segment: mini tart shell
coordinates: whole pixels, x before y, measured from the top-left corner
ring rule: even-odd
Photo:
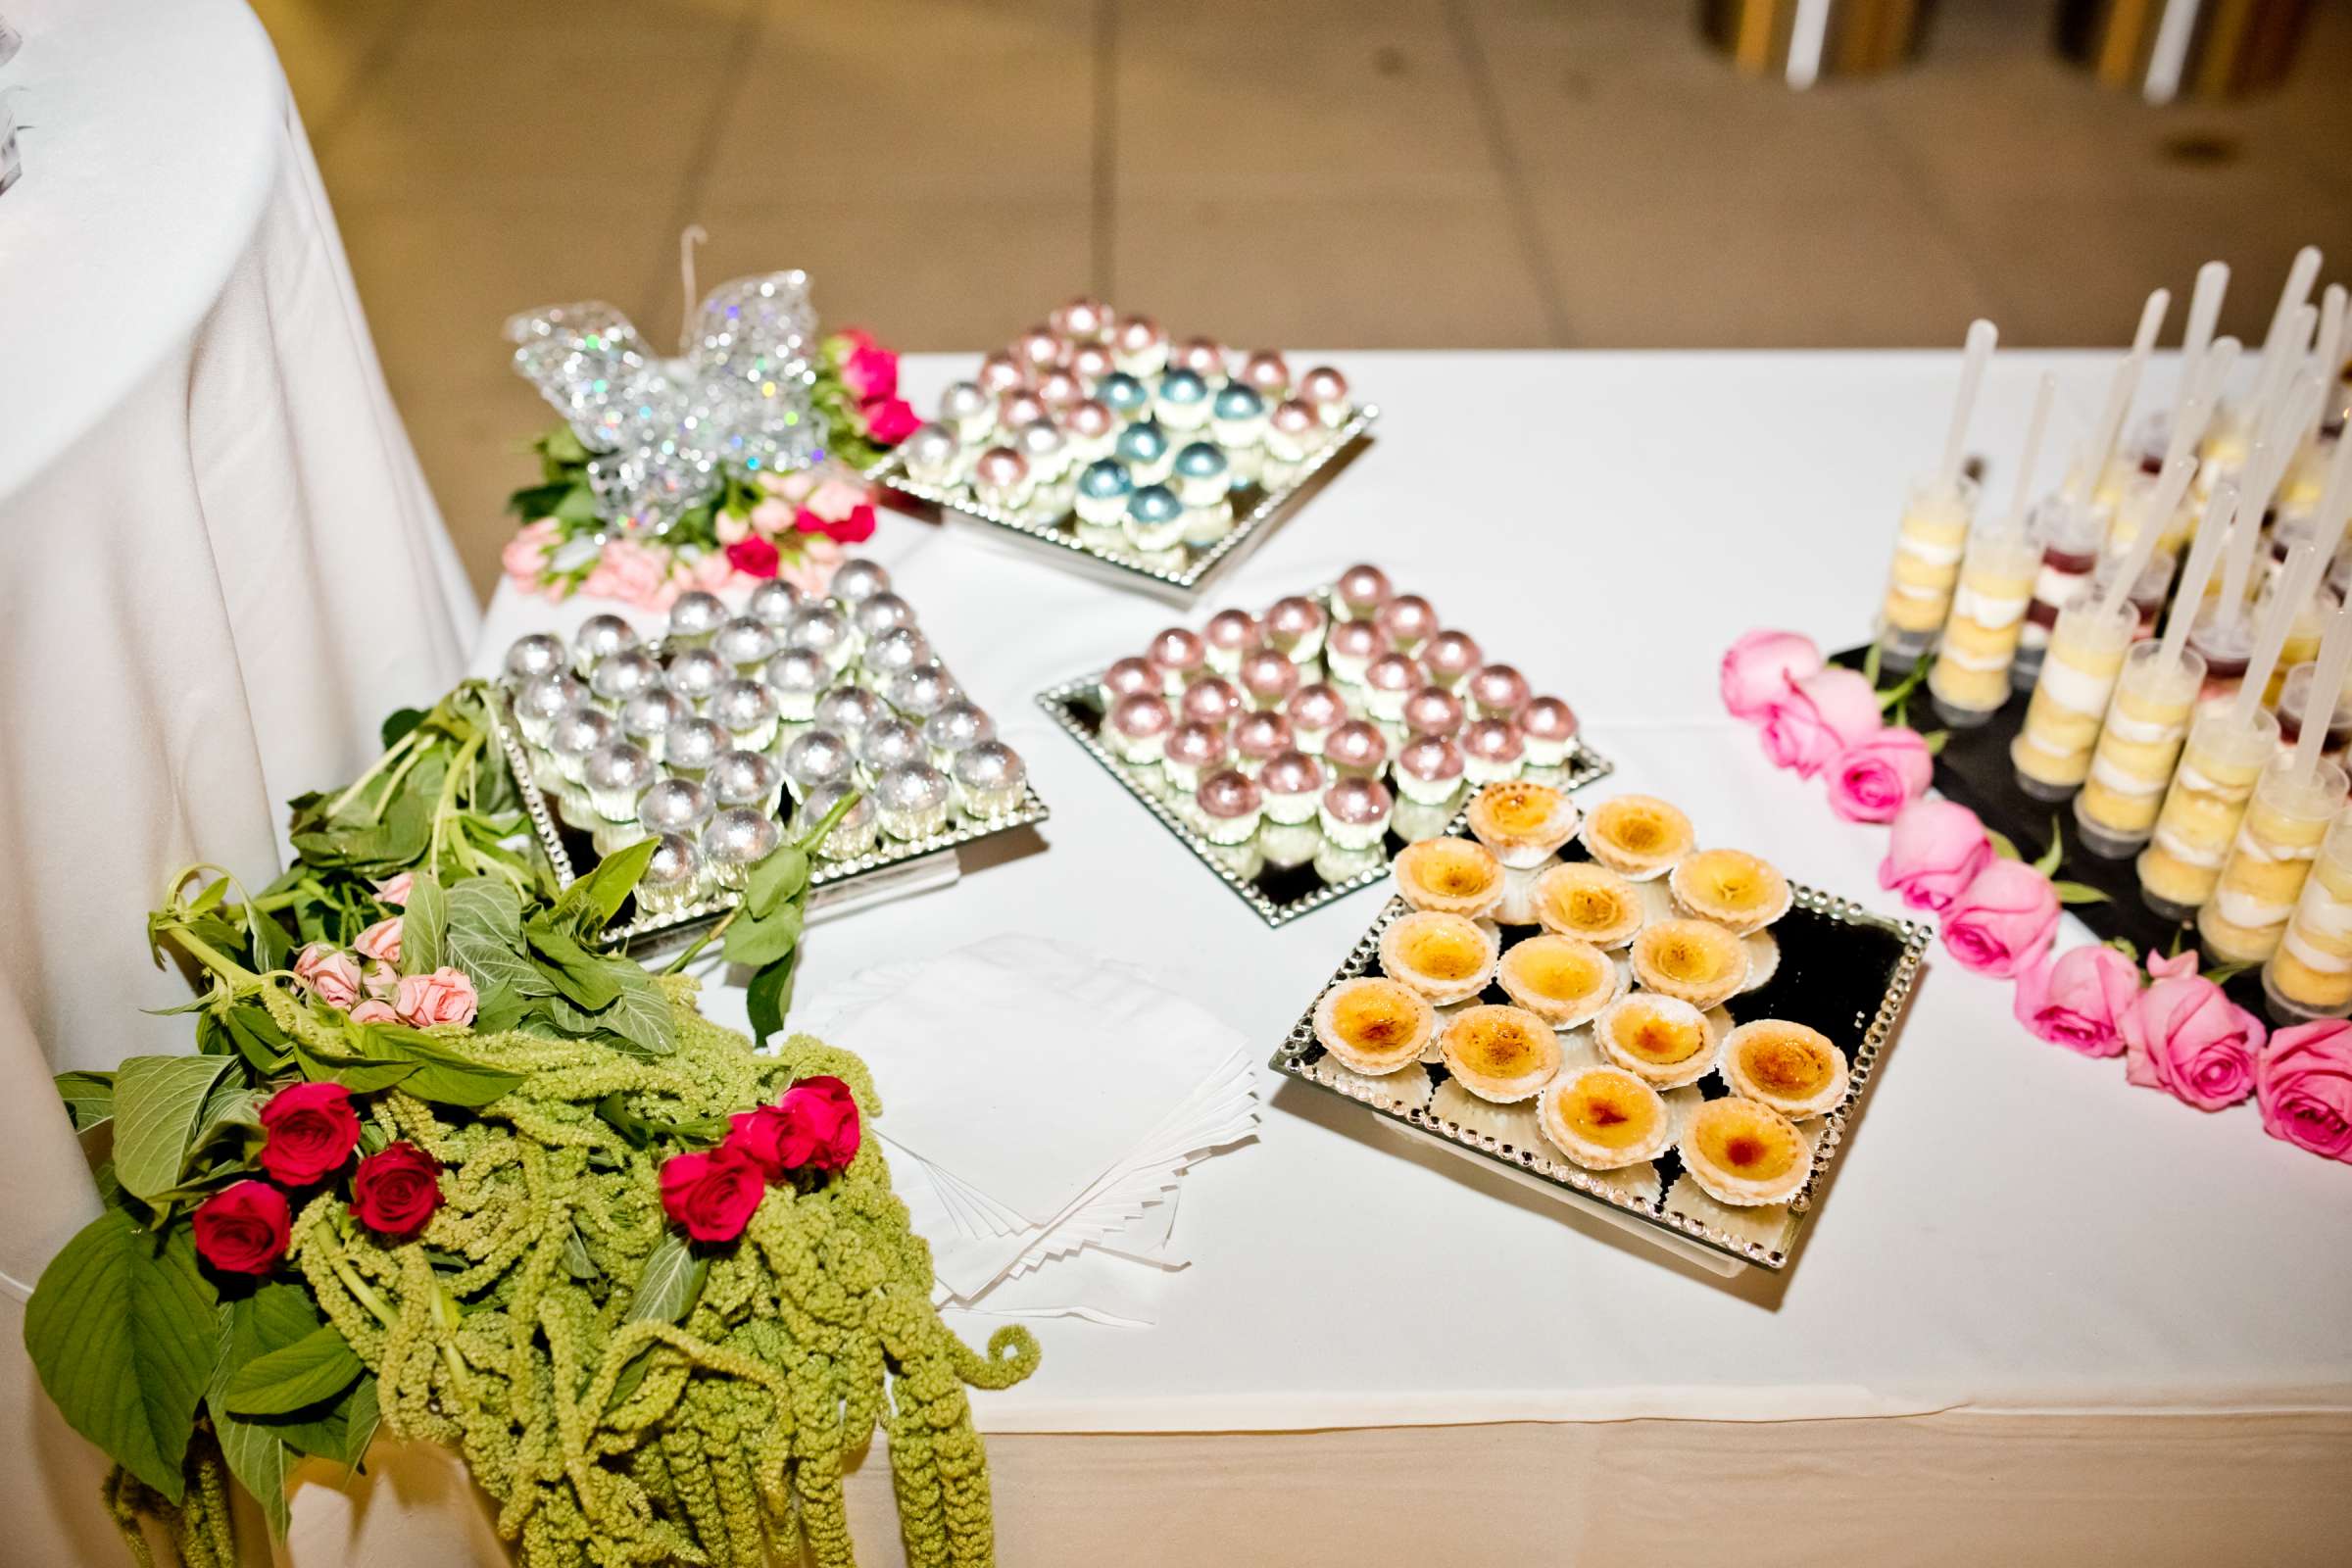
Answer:
[[[1669,997],[1635,992],[1602,1008],[1593,1020],[1592,1032],[1594,1046],[1605,1060],[1659,1090],[1675,1089],[1693,1084],[1717,1068],[1720,1041],[1715,1028],[1700,1009]],[[1672,1062],[1657,1062],[1625,1048],[1618,1033],[1623,1022],[1650,1014],[1683,1028],[1697,1031],[1701,1044],[1691,1054]]]
[[[1663,874],[1693,848],[1694,830],[1689,816],[1669,803],[1650,796],[1627,795],[1606,800],[1586,816],[1579,839],[1596,861],[1632,879],[1644,880]]]
[[[1607,952],[1631,942],[1646,920],[1640,894],[1632,884],[1615,872],[1595,863],[1576,861],[1549,867],[1537,877],[1533,901],[1538,920],[1547,932],[1587,942]],[[1597,917],[1605,898],[1614,906],[1614,917],[1602,923]]]
[[[1614,959],[1591,943],[1546,932],[1518,941],[1503,953],[1497,968],[1496,980],[1515,1004],[1539,1016],[1556,1029],[1573,1028],[1589,1021],[1625,992],[1625,976]],[[1592,983],[1581,995],[1563,996],[1537,988],[1530,970],[1547,960],[1555,964],[1575,963],[1583,966]]]
[[[1801,1133],[1785,1115],[1758,1102],[1735,1096],[1707,1102],[1692,1110],[1677,1143],[1686,1170],[1703,1191],[1724,1204],[1742,1207],[1785,1202],[1802,1188],[1810,1173],[1813,1152]],[[1759,1152],[1771,1154],[1779,1168],[1768,1175],[1750,1175],[1719,1156],[1719,1151],[1738,1151],[1751,1141]]]
[[[1634,1074],[1618,1067],[1604,1065],[1569,1070],[1542,1092],[1538,1103],[1539,1127],[1567,1159],[1590,1170],[1613,1170],[1654,1159],[1674,1142],[1674,1121],[1658,1092]],[[1568,1112],[1581,1100],[1597,1100],[1604,1097],[1648,1118],[1649,1124],[1636,1141],[1623,1147],[1597,1142],[1580,1132]]]
[[[1760,858],[1740,850],[1708,849],[1687,856],[1672,868],[1668,881],[1676,903],[1692,915],[1718,924],[1743,937],[1764,929],[1787,913],[1792,901],[1790,885],[1778,869]]]
[[[1581,822],[1581,812],[1567,795],[1555,786],[1535,780],[1515,779],[1486,785],[1473,796],[1466,809],[1466,823],[1471,833],[1506,866],[1523,869],[1533,867],[1552,856],[1574,836]]]
[[[1481,1099],[1497,1103],[1512,1103],[1533,1097],[1558,1073],[1563,1059],[1558,1038],[1543,1019],[1521,1007],[1490,1004],[1464,1008],[1449,1020],[1440,1038],[1443,1061],[1460,1088]],[[1508,1075],[1495,1074],[1468,1057],[1482,1035],[1504,1035],[1527,1046],[1532,1058],[1523,1071]]]
[[[1444,1005],[1465,1001],[1483,991],[1494,975],[1500,948],[1495,933],[1463,915],[1434,911],[1412,911],[1394,920],[1380,936],[1379,953],[1383,972],[1426,997],[1433,1004]],[[1475,973],[1454,977],[1433,974],[1415,964],[1409,956],[1414,944],[1429,935],[1473,940],[1480,944],[1485,957]]]
[[[1506,881],[1501,864],[1483,845],[1459,838],[1444,837],[1409,844],[1396,858],[1393,865],[1398,895],[1417,909],[1478,917],[1492,912],[1504,897]],[[1458,886],[1475,876],[1484,876],[1474,891],[1461,891]]]
[[[1850,1080],[1846,1059],[1825,1034],[1793,1021],[1768,1018],[1738,1025],[1725,1040],[1719,1060],[1719,1072],[1735,1094],[1760,1102],[1795,1121],[1835,1109],[1846,1098]],[[1815,1080],[1809,1090],[1790,1082],[1790,1067]]]
[[[1382,977],[1361,975],[1334,987],[1319,1002],[1312,1016],[1315,1037],[1332,1055],[1350,1070],[1369,1076],[1381,1076],[1416,1062],[1436,1033],[1436,1012],[1426,998],[1398,981]],[[1393,1043],[1380,1050],[1371,1050],[1341,1028],[1341,1010],[1352,1004],[1386,1009],[1402,1026]]]
[[[1687,1003],[1705,1011],[1737,995],[1747,978],[1750,957],[1740,938],[1720,925],[1697,919],[1671,919],[1646,925],[1636,937],[1628,954],[1635,977],[1644,988]],[[1706,975],[1695,978],[1678,971],[1669,961],[1676,954],[1696,953],[1708,959]]]

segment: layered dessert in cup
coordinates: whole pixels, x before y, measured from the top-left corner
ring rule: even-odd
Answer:
[[[2006,702],[2011,693],[2010,670],[2034,594],[2044,552],[2024,530],[1980,531],[1969,543],[1952,606],[1927,684],[1936,711],[1949,726],[1970,727],[1983,723]]]
[[[2137,611],[2128,602],[2109,607],[2087,591],[2060,613],[2020,732],[2011,745],[2011,756],[2019,787],[2035,800],[2058,801],[2070,797],[2087,777],[2102,719],[2139,624]]]
[[[2164,646],[2152,641],[2132,646],[2099,732],[2088,774],[2073,808],[2086,847],[2103,858],[2120,858],[2148,843],[2192,717],[2205,672],[2202,658],[2186,649],[2168,662]]]
[[[2312,699],[2311,689],[2318,671],[2315,663],[2301,663],[2287,670],[2279,694],[2277,710],[2279,747],[2291,750],[2299,740]],[[2352,739],[2352,693],[2340,694],[2327,725],[2328,732],[2322,744],[2322,756],[2341,761]]]
[[[2301,1020],[2352,1016],[2352,813],[2339,811],[2330,823],[2278,949],[2264,964],[2261,976],[2266,998],[2275,1016]]]
[[[2278,950],[2331,819],[2346,802],[2347,780],[2343,767],[2324,760],[2308,772],[2299,772],[2292,756],[2274,756],[2261,774],[2212,897],[2198,911],[2198,933],[2205,952],[2219,962],[2260,962]]]
[[[2039,566],[2010,673],[2013,688],[2030,691],[2040,668],[2054,625],[2063,608],[2088,585],[2098,566],[2105,528],[2103,520],[2088,509],[2056,495],[2035,509],[2030,529],[2040,545]]]
[[[1879,621],[1879,642],[1886,662],[1905,668],[1933,650],[1949,615],[1966,550],[1968,534],[1977,500],[1977,486],[1962,475],[1947,484],[1929,482],[1916,485],[1909,495],[1901,520]]]

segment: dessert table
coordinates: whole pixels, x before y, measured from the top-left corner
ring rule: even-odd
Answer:
[[[1194,1172],[1176,1224],[1196,1261],[1158,1286],[1149,1330],[1043,1322],[1044,1369],[1026,1385],[975,1399],[991,1446],[1004,1561],[1020,1565],[1523,1561],[1700,1559],[1735,1543],[1741,1562],[2340,1562],[2352,1529],[2351,1171],[2264,1137],[2251,1106],[2206,1117],[2029,1035],[2009,1017],[2009,986],[1968,974],[1937,950],[1864,1101],[1841,1166],[1788,1271],[1722,1279],[1442,1155],[1395,1144],[1346,1107],[1262,1077],[1270,1102],[1257,1143]],[[1619,770],[1596,791],[1652,790],[1690,809],[1703,840],[1754,849],[1802,881],[1899,913],[1874,880],[1885,832],[1838,822],[1817,788],[1769,767],[1714,695],[1720,650],[1753,624],[1791,625],[1834,647],[1861,639],[1879,595],[1900,496],[1943,429],[1955,356],[1907,354],[1355,354],[1337,361],[1387,412],[1376,442],[1211,597],[1253,606],[1373,560],[1508,651],[1539,689],[1566,695]],[[1269,931],[1033,707],[1031,695],[1139,645],[1173,612],[919,523],[890,517],[873,543],[963,682],[996,712],[1054,812],[1042,842],[945,890],[818,927],[799,981],[804,1012],[865,966],[940,954],[995,932],[1041,933],[1150,968],[1272,1049],[1381,906],[1371,891]],[[397,1499],[456,1494],[396,1467],[351,1493],[298,1493],[293,1556],[302,1563],[496,1560],[478,1517],[426,1515]],[[2040,370],[2061,377],[2061,447],[2092,420],[2108,358],[2018,353],[1995,361],[1974,445],[2010,461]],[[500,589],[473,659],[486,673],[514,636],[609,606],[551,606]],[[868,1560],[894,1561],[886,1467],[870,1455],[851,1488]],[[962,362],[933,356],[907,362],[920,407]],[[711,990],[714,1016],[741,1024],[741,992]]]

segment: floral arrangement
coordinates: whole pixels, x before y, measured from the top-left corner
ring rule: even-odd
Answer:
[[[1731,713],[1757,726],[1767,756],[1776,765],[1826,778],[1832,809],[1847,820],[1889,824],[1889,841],[1878,879],[1912,907],[1937,916],[1944,947],[1965,968],[2015,982],[2014,1015],[2037,1038],[2094,1057],[2124,1056],[2128,1082],[2166,1092],[2200,1110],[2219,1111],[2254,1099],[2268,1134],[2323,1156],[2352,1163],[2352,1021],[2328,1020],[2268,1032],[2260,1019],[2230,1002],[2221,985],[2232,970],[2198,974],[2194,953],[2146,956],[2144,969],[2128,944],[2088,945],[2053,953],[2063,906],[2102,900],[2097,890],[2052,878],[2062,850],[2057,836],[2034,863],[1959,803],[1926,797],[1937,741],[1901,725],[1902,708],[1924,675],[1925,662],[1886,693],[1876,689],[1875,672],[1829,666],[1812,641],[1794,632],[1757,629],[1737,640],[1720,662],[1720,695]]]
[[[197,977],[194,1054],[142,1056],[58,1080],[74,1124],[112,1151],[97,1169],[104,1211],[50,1262],[26,1309],[25,1345],[67,1421],[115,1459],[104,1499],[138,1563],[153,1564],[159,1532],[185,1568],[226,1568],[236,1560],[228,1487],[242,1485],[282,1534],[291,1473],[303,1455],[359,1467],[376,1431],[450,1445],[499,1507],[498,1528],[529,1568],[610,1563],[853,1563],[840,1487],[842,1460],[885,1427],[908,1562],[926,1566],[993,1561],[987,1469],[963,1390],[1007,1387],[1036,1364],[1026,1331],[1000,1330],[984,1356],[961,1346],[932,1312],[930,1259],[861,1125],[877,1104],[862,1062],[804,1036],[765,1055],[699,1015],[694,981],[598,951],[596,939],[643,871],[645,854],[621,852],[560,893],[526,854],[511,783],[487,748],[481,690],[467,685],[430,711],[395,719],[384,759],[347,789],[295,802],[296,865],[257,895],[204,866],[177,876],[149,928]],[[806,845],[788,845],[757,869],[767,889],[741,926],[768,950],[793,945],[806,891]]]
[[[504,572],[521,591],[559,601],[577,595],[662,611],[691,588],[715,592],[780,576],[810,594],[822,594],[847,546],[866,541],[875,530],[875,492],[862,473],[920,422],[898,389],[898,357],[860,329],[849,328],[824,339],[809,396],[826,428],[826,456],[809,466],[783,473],[726,473],[720,492],[658,533],[614,525],[600,514],[587,469],[592,453],[568,426],[560,426],[531,443],[542,468],[541,482],[515,491],[507,505],[523,522],[501,556]]]

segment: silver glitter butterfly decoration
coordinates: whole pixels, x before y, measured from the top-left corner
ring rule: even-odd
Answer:
[[[816,325],[804,271],[788,270],[729,281],[703,299],[686,354],[666,360],[650,353],[628,318],[602,301],[554,306],[513,316],[505,325],[515,368],[558,410],[592,455],[588,475],[603,518],[631,533],[661,535],[690,509],[721,493],[725,468],[747,475],[800,468],[821,458],[823,433],[809,398]]]

